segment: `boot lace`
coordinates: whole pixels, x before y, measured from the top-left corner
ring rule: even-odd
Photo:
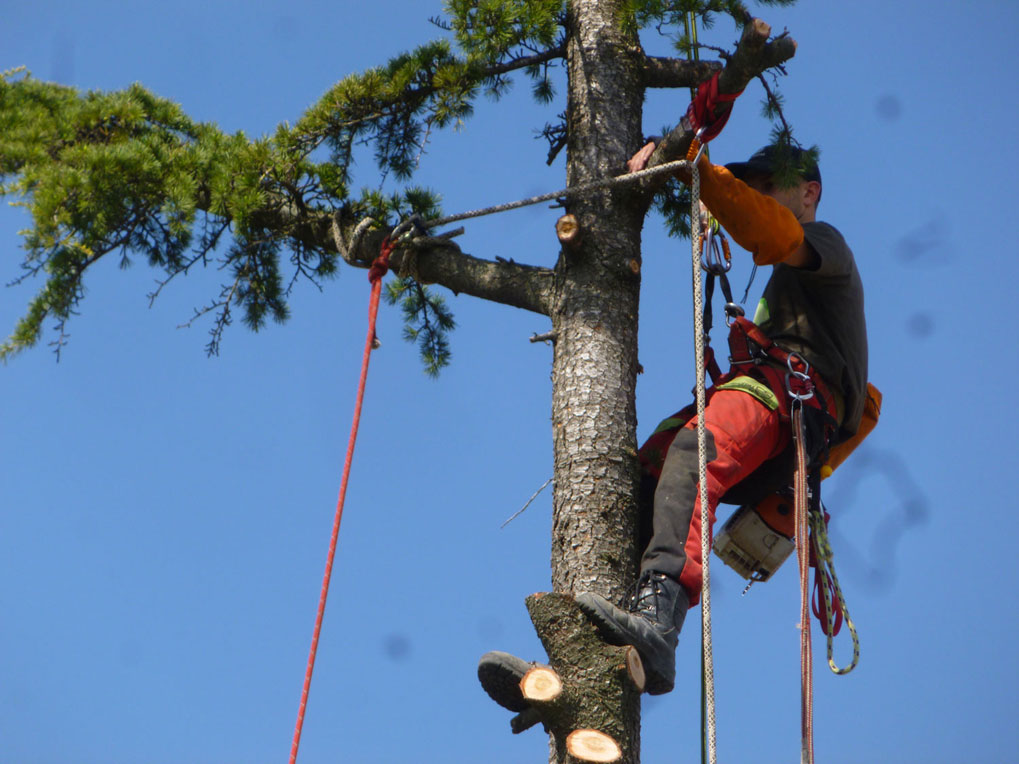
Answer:
[[[630,612],[638,613],[654,621],[658,620],[660,605],[660,598],[664,594],[662,583],[667,577],[663,574],[652,571],[648,571],[642,574],[629,597],[629,608]]]

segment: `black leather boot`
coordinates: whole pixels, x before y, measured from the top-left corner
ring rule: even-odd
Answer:
[[[631,599],[628,611],[616,606],[598,594],[582,593],[576,597],[577,604],[593,622],[606,642],[616,645],[632,645],[638,650],[643,661],[647,678],[646,691],[653,695],[664,694],[672,690],[675,682],[675,649],[678,644],[678,637],[689,605],[687,596],[678,582],[666,575],[655,571],[644,571],[639,579],[636,593]]]

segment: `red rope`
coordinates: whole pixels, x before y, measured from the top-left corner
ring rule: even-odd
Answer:
[[[394,246],[387,237],[383,242],[379,256],[373,263],[368,275],[372,285],[369,306],[369,322],[352,425],[332,530],[324,576],[295,729],[289,762],[295,764],[298,751],[326,602],[352,460],[358,429],[370,357],[376,343],[375,329],[380,299],[382,279],[388,269],[388,260]]]

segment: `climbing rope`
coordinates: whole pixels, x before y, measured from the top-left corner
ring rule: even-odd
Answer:
[[[711,629],[710,576],[711,522],[707,518],[711,511],[708,503],[706,430],[704,419],[706,391],[704,352],[703,288],[701,278],[700,181],[697,163],[703,148],[696,139],[691,145],[691,204],[690,221],[692,249],[696,388],[697,435],[699,469],[701,553],[702,577],[701,599],[702,641],[702,758],[706,751],[708,764],[715,764],[717,759],[716,740],[715,697]]]
[[[808,517],[816,567],[815,590],[820,588],[824,611],[819,611],[815,604],[815,614],[821,619],[827,640],[827,660],[831,671],[838,675],[848,674],[859,664],[860,652],[858,632],[850,616],[833,564],[833,552],[827,534],[827,528],[823,511],[812,507]],[[833,658],[833,637],[838,634],[843,619],[850,632],[853,645],[853,654],[850,664],[844,667],[838,667]],[[838,607],[833,607],[832,594]]]
[[[465,220],[520,208],[548,201],[579,196],[592,192],[616,187],[635,184],[645,179],[687,168],[691,164],[686,160],[676,160],[638,171],[611,177],[606,179],[579,184],[562,189],[506,203],[464,212],[440,218],[420,221],[423,226],[432,228]]]
[[[811,635],[810,630],[810,614],[808,588],[809,570],[808,509],[807,465],[804,422],[803,421],[802,400],[794,397],[792,404],[792,425],[796,463],[794,477],[794,525],[800,589],[800,618],[801,708],[801,764],[813,764],[813,729],[812,720],[813,704]]]
[[[388,261],[399,235],[398,228],[384,241],[377,259],[373,262],[368,275],[372,286],[369,304],[369,323],[362,363],[351,429],[331,535],[311,645],[289,760],[290,764],[295,764],[297,757],[314,666],[328,592],[352,461],[354,448],[357,436],[371,352],[377,344],[375,329],[380,299],[382,279],[388,269]]]

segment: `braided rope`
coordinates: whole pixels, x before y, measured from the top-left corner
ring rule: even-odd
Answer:
[[[809,573],[808,507],[807,467],[806,449],[802,407],[801,401],[793,401],[792,426],[795,447],[796,467],[794,477],[794,507],[795,535],[801,599],[800,615],[801,711],[801,764],[814,764],[813,740],[813,705],[811,628],[808,585]]]
[[[423,221],[424,226],[432,228],[468,219],[506,211],[566,197],[574,197],[599,190],[638,183],[644,179],[690,167],[691,163],[685,160],[676,160],[642,170],[591,182],[579,184],[571,187],[530,197],[512,202],[477,209],[440,218]]]
[[[828,664],[832,672],[838,675],[848,674],[859,664],[860,648],[858,633],[849,613],[833,564],[833,551],[828,538],[826,527],[822,513],[818,511],[810,511],[809,520],[818,570],[822,579],[821,586],[827,627],[826,631],[827,641],[827,656]],[[834,624],[835,614],[831,599],[830,587],[834,588],[843,617],[850,632],[853,645],[853,656],[849,665],[840,669],[834,661],[833,656]]]
[[[704,353],[703,302],[703,289],[701,275],[700,194],[700,180],[696,162],[691,162],[691,235],[692,247],[696,388],[697,432],[699,470],[701,551],[702,581],[701,597],[702,643],[702,671],[704,730],[708,763],[713,764],[717,762],[716,737],[715,698],[711,628],[710,579],[711,524],[709,517],[711,511],[708,503],[706,430],[704,419],[706,392]]]
[[[371,283],[368,326],[351,428],[327,555],[325,568],[309,654],[288,764],[296,764],[321,632],[337,545],[361,415],[371,354],[376,345],[376,325],[381,293],[382,279],[389,267],[389,261],[394,245],[387,236],[383,243],[379,255],[373,263],[369,272],[369,279]]]

